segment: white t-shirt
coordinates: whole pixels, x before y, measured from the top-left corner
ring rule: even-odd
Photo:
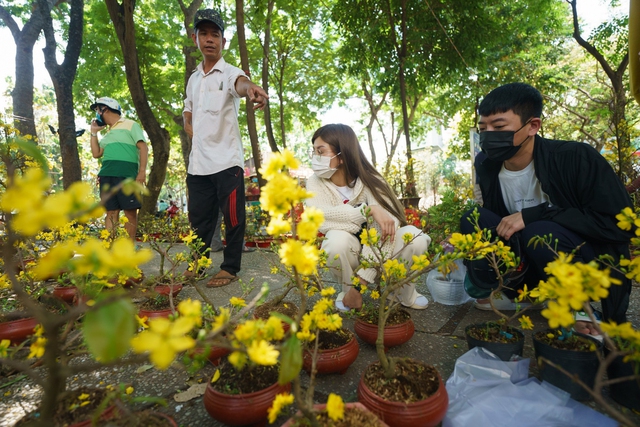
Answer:
[[[203,63],[199,64],[189,79],[186,91],[186,98],[184,102],[184,111],[192,113],[193,136],[192,145],[189,161],[188,173],[194,175],[210,175],[224,170],[234,166],[244,167],[244,160],[243,147],[238,122],[239,102],[240,96],[235,89],[236,80],[245,74],[241,69],[227,64],[221,57],[211,71],[205,74],[203,70]]]
[[[541,185],[535,174],[534,162],[532,161],[528,166],[519,171],[511,171],[506,169],[503,164],[502,168],[499,174],[499,178],[502,194],[506,207],[510,214],[518,212],[525,208],[536,206],[550,200],[548,195],[542,191]]]
[[[344,186],[338,186],[334,184],[335,187],[342,197],[343,199],[343,203],[345,203],[349,201],[353,198],[355,193],[355,189],[354,187]]]

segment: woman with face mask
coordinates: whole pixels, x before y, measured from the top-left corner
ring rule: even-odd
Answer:
[[[360,263],[359,254],[366,258],[374,255],[371,247],[361,245],[359,235],[366,224],[365,209],[369,208],[373,219],[373,224],[384,243],[382,251],[392,257],[404,260],[408,271],[413,256],[425,253],[432,239],[417,228],[407,224],[403,207],[385,180],[365,157],[354,131],[348,126],[341,124],[330,124],[322,127],[315,132],[312,138],[313,147],[311,155],[314,174],[307,180],[307,189],[315,195],[306,203],[323,211],[325,220],[319,231],[326,235],[321,248],[327,253],[328,265],[333,276],[343,287],[335,303],[338,310],[360,309],[362,305],[362,296],[357,288],[352,285],[354,274],[361,285],[368,285],[377,279],[375,269],[357,269]],[[421,310],[427,307],[428,299],[417,293],[412,283],[400,289],[396,296],[403,306]],[[408,233],[416,236],[410,244],[405,246],[402,236]]]

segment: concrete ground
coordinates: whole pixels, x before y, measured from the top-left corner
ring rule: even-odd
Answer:
[[[436,367],[445,381],[452,374],[456,360],[468,350],[464,335],[464,329],[467,325],[495,319],[494,313],[476,310],[470,302],[455,307],[434,303],[424,281],[417,283],[417,291],[427,296],[431,302],[426,310],[410,310],[417,330],[409,342],[389,350],[390,356],[405,356],[426,362]],[[105,368],[100,371],[78,376],[69,380],[72,388],[78,385],[99,386],[125,384],[135,387],[134,396],[159,396],[167,399],[168,407],[159,409],[171,414],[181,426],[219,426],[224,425],[212,419],[205,410],[201,396],[184,402],[176,402],[174,396],[194,385],[207,383],[215,369],[209,365],[192,377],[177,363],[165,371],[146,369],[144,365]],[[40,390],[30,382],[15,375],[0,379],[0,427],[11,426],[25,413],[37,406]],[[357,360],[344,375],[331,375],[318,377],[314,400],[325,403],[329,392],[340,394],[345,401],[355,401],[358,382],[365,367],[376,360],[375,348],[360,341],[360,352]],[[270,274],[270,266],[277,261],[277,256],[269,251],[262,249],[244,255],[240,277],[247,284],[251,279],[258,288],[264,281],[274,290],[280,287],[282,280],[279,276]],[[207,289],[204,281],[200,282],[207,296],[216,304],[225,305],[232,296],[241,296],[241,283],[235,282],[225,288]],[[636,286],[633,291],[628,315],[635,328],[640,328],[640,289]],[[531,335],[527,333],[523,356],[532,358],[530,375],[537,374]],[[530,316],[537,330],[544,328],[544,320],[538,311],[531,311]],[[181,295],[186,298],[201,298],[193,286],[185,286]],[[157,271],[159,263],[155,260],[142,267],[145,274],[150,275]],[[214,253],[211,274],[216,272],[222,259],[222,253]],[[344,325],[352,331],[354,320],[345,317]],[[281,416],[274,425],[280,425],[289,416]],[[599,410],[593,402],[587,404],[595,409]],[[303,373],[303,384],[309,378]],[[634,415],[635,419],[640,423],[640,416]],[[332,282],[327,275],[327,283]]]

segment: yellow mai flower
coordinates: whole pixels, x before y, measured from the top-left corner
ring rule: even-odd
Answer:
[[[379,291],[375,290],[371,292],[371,298],[375,300],[379,299],[380,298],[380,294]]]
[[[321,290],[321,296],[330,296],[336,293],[335,288],[331,287],[327,287]]]
[[[524,315],[519,318],[520,325],[522,329],[527,330],[532,330],[533,328],[533,324],[529,316]]]
[[[279,355],[279,351],[275,349],[275,347],[266,341],[264,340],[252,342],[247,350],[247,354],[250,360],[255,363],[260,365],[269,366],[277,364]]]
[[[400,262],[396,259],[388,259],[383,265],[385,272],[388,277],[395,277],[401,279],[406,277],[406,268],[402,262]]]
[[[30,352],[27,358],[40,358],[44,355],[45,351],[45,347],[47,342],[46,338],[37,335],[36,341],[30,345]]]
[[[218,329],[222,328],[226,325],[230,318],[230,311],[229,309],[224,307],[220,307],[219,310],[219,315],[214,316],[214,320],[212,326],[212,328],[214,332]]]
[[[547,319],[549,324],[550,328],[555,329],[562,327],[567,328],[574,323],[574,317],[568,306],[563,306],[554,301],[549,301],[546,309],[542,310],[541,314]]]
[[[134,389],[132,386],[130,386],[126,388],[125,391],[126,394],[129,395],[133,393]]]
[[[426,254],[423,254],[419,256],[413,255],[412,259],[413,263],[411,267],[411,270],[416,271],[421,270],[426,268],[430,265],[430,261],[427,256]]]
[[[286,149],[281,152],[272,154],[266,165],[262,167],[259,171],[266,180],[270,180],[284,172],[291,169],[295,170],[300,166],[299,162],[291,151]]]
[[[198,236],[190,229],[188,234],[181,237],[184,244],[188,245],[192,243]]]
[[[620,229],[627,231],[631,230],[633,224],[636,218],[636,215],[630,207],[625,207],[621,213],[616,215],[616,219],[619,221],[617,225]]]
[[[190,319],[198,326],[202,326],[202,306],[200,300],[194,300],[188,299],[180,302],[177,307],[178,312],[183,316]]]
[[[263,332],[265,339],[278,341],[284,338],[285,331],[281,320],[274,316],[270,316],[265,325],[262,332]]]
[[[404,244],[408,245],[414,238],[413,234],[409,233],[405,233],[404,235],[403,233],[402,239]]]
[[[232,297],[229,301],[232,306],[239,308],[245,307],[247,305],[244,299],[236,297]]]
[[[234,351],[229,355],[228,359],[231,364],[237,369],[242,369],[245,365],[247,361],[247,356],[246,354],[239,351]]]
[[[173,322],[165,318],[157,318],[149,320],[149,329],[145,330],[132,338],[131,343],[133,350],[138,353],[150,352],[150,360],[158,369],[163,370],[169,367],[177,353],[195,347],[195,339],[185,335],[192,330],[195,324],[192,319],[185,317],[180,317]]]
[[[340,420],[344,418],[344,410],[345,406],[341,396],[337,395],[333,393],[330,393],[327,403],[326,408],[328,416],[334,421]]]
[[[276,237],[291,231],[291,223],[283,218],[282,216],[275,216],[271,218],[266,230],[269,235]]]
[[[301,214],[301,221],[297,225],[296,229],[298,237],[303,240],[314,240],[317,236],[319,227],[321,226],[324,221],[324,215],[322,211],[313,207],[305,207],[305,211]]]
[[[379,240],[379,234],[378,236],[377,231],[375,228],[365,229],[367,228],[363,229],[360,235],[361,243],[363,245],[372,246],[370,245],[375,245]]]
[[[140,318],[138,314],[136,314],[135,317],[139,327],[145,329],[146,329],[149,327],[147,323],[148,318],[147,316],[141,317]]]
[[[274,399],[272,405],[269,409],[268,416],[270,424],[274,423],[277,417],[285,406],[291,405],[294,401],[294,396],[288,393],[283,393],[281,394],[277,394]]]
[[[0,357],[4,358],[7,357],[7,351],[11,343],[11,341],[7,339],[2,339],[4,340],[0,341]]]
[[[284,243],[283,243],[279,251],[279,255],[284,265],[295,268],[299,274],[310,275],[315,273],[317,264],[319,257],[319,250],[315,245],[308,243],[304,243],[297,240],[290,240]]]

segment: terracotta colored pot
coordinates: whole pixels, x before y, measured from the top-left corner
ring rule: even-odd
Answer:
[[[445,416],[448,408],[448,395],[444,383],[438,373],[439,388],[433,395],[426,399],[421,401],[409,403],[388,401],[380,397],[374,393],[365,385],[363,373],[357,389],[358,401],[360,402],[372,412],[391,427],[433,427],[438,425]]]
[[[23,342],[26,338],[34,333],[34,328],[38,323],[36,319],[32,317],[0,323],[0,340],[7,339],[11,341],[11,344],[15,345]]]
[[[257,241],[255,242],[258,248],[270,248],[273,240],[264,241],[264,240],[262,241]]]
[[[220,363],[222,358],[230,353],[230,350],[222,347],[216,346],[211,346],[206,357],[214,366],[218,366]],[[191,355],[196,354],[201,354],[204,352],[204,348],[199,347],[188,351],[191,352]]]
[[[245,246],[248,247],[257,247],[257,245],[255,241],[252,241],[249,240],[245,241]]]
[[[99,420],[105,421],[109,420],[113,418],[116,407],[117,406],[113,405],[108,407],[107,407],[100,416]],[[73,424],[69,427],[89,427],[93,424],[91,419],[74,424]]]
[[[163,295],[168,296],[170,292],[174,298],[175,297],[180,293],[183,288],[183,284],[175,284],[172,286],[166,285],[162,284],[164,285],[155,285],[154,288],[155,292],[161,295]]]
[[[78,290],[76,286],[54,286],[53,295],[57,298],[67,303],[71,304],[77,296]]]
[[[156,310],[150,310],[140,309],[138,315],[140,317],[146,317],[149,319],[157,318],[159,317],[163,317],[168,318],[172,313],[171,307],[166,309]]]
[[[465,327],[465,334],[469,350],[475,347],[483,347],[504,361],[509,361],[514,354],[519,356],[523,356],[523,349],[525,341],[524,334],[519,330],[512,327],[508,327],[507,332],[511,333],[519,337],[519,340],[515,342],[507,342],[507,343],[483,341],[475,338],[469,335],[468,331],[473,328],[481,328],[486,326],[486,324],[473,324]]]
[[[345,408],[348,409],[353,408],[357,408],[363,411],[372,412],[359,402],[350,402],[345,404]],[[294,426],[297,420],[296,417],[292,417],[285,422],[281,427],[290,427]],[[318,411],[324,411],[326,407],[326,404],[317,404],[312,407]],[[379,419],[378,427],[388,427],[388,424]],[[298,411],[296,415],[299,420],[301,413]]]
[[[317,374],[326,374],[335,373],[344,374],[352,363],[356,360],[359,353],[359,345],[354,335],[352,339],[346,344],[335,349],[319,350],[317,355],[316,370]],[[312,366],[312,351],[304,351],[303,369],[309,373]]]
[[[288,384],[281,386],[277,383],[267,388],[253,393],[234,395],[224,394],[216,391],[209,383],[204,395],[204,404],[206,409],[210,416],[216,420],[231,426],[238,426],[265,423],[268,417],[268,410],[271,406],[276,394],[289,392],[292,385]]]
[[[414,323],[410,318],[408,321],[397,325],[387,325],[384,329],[384,343],[385,351],[389,348],[405,343],[412,337],[415,331]],[[354,327],[355,332],[364,342],[375,345],[376,343],[378,332],[378,325],[365,322],[357,318]]]

